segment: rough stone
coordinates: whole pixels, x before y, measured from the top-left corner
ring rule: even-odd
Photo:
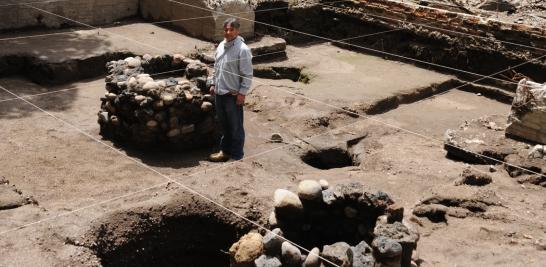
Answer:
[[[335,201],[336,199],[333,190],[329,189],[322,191],[322,199],[324,203],[328,205],[332,205]]]
[[[282,265],[281,261],[278,258],[265,255],[263,255],[254,261],[255,265],[255,267],[281,267]]]
[[[141,61],[139,57],[134,58],[130,57],[128,58],[126,58],[125,61],[126,61],[128,66],[132,68],[136,68],[141,66]]]
[[[232,263],[236,265],[242,265],[252,263],[263,253],[263,249],[262,236],[257,233],[249,233],[240,238],[240,240],[232,245],[229,251],[231,258]]]
[[[278,221],[276,217],[276,215],[274,211],[273,210],[268,218],[268,220],[269,226],[273,227],[277,227],[278,225]]]
[[[282,238],[283,234],[282,230],[280,228],[276,228],[269,232],[264,236],[263,240],[264,250],[266,254],[272,256],[276,256],[281,255],[281,248],[282,244],[285,240]]]
[[[301,201],[296,194],[290,191],[283,189],[277,189],[274,194],[274,200],[275,212],[277,219],[281,219],[281,220],[299,217],[303,214],[303,206]]]
[[[327,180],[323,179],[321,179],[320,181],[319,179],[319,184],[320,184],[323,190],[325,190],[329,188],[329,184]]]
[[[281,261],[283,264],[283,266],[298,266],[301,264],[302,256],[300,249],[290,243],[286,241],[282,243],[281,248]]]
[[[388,223],[401,222],[402,222],[404,214],[404,207],[400,205],[395,203],[395,204],[390,205],[386,208],[387,218]]]
[[[375,260],[372,254],[372,249],[364,240],[354,247],[351,247],[353,254],[353,267],[374,267],[375,261]]]
[[[247,44],[251,50],[253,56],[255,57],[254,62],[263,61],[267,61],[273,59],[282,59],[286,58],[286,40],[276,37],[267,36],[263,36],[257,41]]]
[[[322,197],[322,188],[320,184],[316,181],[312,180],[304,180],[299,183],[298,188],[298,197],[303,200],[320,200]]]
[[[402,245],[397,242],[389,238],[382,236],[378,236],[373,240],[372,245],[373,250],[375,255],[377,259],[394,258],[400,259],[402,252]]]
[[[206,102],[203,102],[201,106],[201,110],[204,112],[208,112],[214,109],[212,108],[214,107],[212,103],[208,102],[204,101]]]
[[[200,62],[191,62],[186,68],[186,77],[189,79],[196,77],[205,76],[205,78],[208,74],[208,69],[207,65]]]
[[[529,151],[528,156],[528,158],[535,159],[542,159],[545,155],[545,150],[543,145],[536,145]]]
[[[391,224],[377,225],[374,230],[374,236],[380,236],[388,238],[399,243],[402,247],[401,262],[402,266],[409,266],[411,262],[412,253],[417,247],[417,242],[419,239],[419,235],[415,232],[410,229],[400,222],[395,222]]]
[[[348,267],[352,266],[353,252],[351,248],[347,243],[343,242],[338,242],[331,245],[324,245],[322,253],[322,257],[339,266],[344,267]],[[325,266],[333,266],[330,264],[325,262]]]
[[[312,249],[311,249],[309,253],[304,261],[302,265],[302,267],[320,267],[321,263],[320,255],[320,251],[318,247],[317,249],[316,247]]]
[[[541,144],[546,144],[546,84],[540,84],[523,79],[518,84],[516,95],[513,100],[511,112],[508,118],[508,124],[506,128],[506,135],[515,137]]]

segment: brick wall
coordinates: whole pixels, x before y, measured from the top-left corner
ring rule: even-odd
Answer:
[[[509,41],[541,48],[546,48],[546,29],[519,24],[501,22],[493,19],[487,19],[472,15],[464,14],[433,8],[420,6],[410,3],[394,2],[387,0],[359,0],[357,4],[349,3],[338,4],[340,8],[343,8],[343,13],[349,14],[361,18],[367,14],[424,24],[434,27],[447,29],[459,33],[465,33],[483,36],[493,37],[498,40]],[[369,19],[382,21],[386,24],[395,25],[398,27],[400,23],[393,20],[384,19],[370,16]]]

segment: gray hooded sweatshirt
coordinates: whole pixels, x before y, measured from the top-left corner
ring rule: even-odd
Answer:
[[[215,93],[221,95],[229,93],[234,94],[238,93],[241,94],[246,95],[251,85],[253,75],[252,60],[252,55],[248,46],[244,43],[244,39],[239,36],[229,42],[225,40],[220,43],[216,50],[215,56],[214,73],[213,83],[216,89]]]

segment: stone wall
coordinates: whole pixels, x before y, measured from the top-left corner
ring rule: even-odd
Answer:
[[[38,27],[58,28],[65,25],[78,26],[82,26],[67,20],[41,11],[25,5],[9,5],[15,3],[19,3],[29,2],[29,5],[84,23],[92,25],[100,25],[112,23],[121,19],[138,15],[138,6],[139,0],[119,0],[115,1],[105,0],[81,0],[59,1],[50,1],[42,3],[36,3],[36,1],[0,1],[0,30],[6,30],[23,28]]]
[[[525,140],[535,143],[546,144],[546,84],[539,84],[524,79],[519,82],[512,106],[511,112],[508,118],[508,124],[506,130],[506,134],[507,136]]]
[[[185,0],[186,5],[180,4],[166,0],[140,0],[140,10],[142,18],[152,21],[173,21],[166,24],[182,30],[190,35],[212,41],[221,41],[223,38],[223,23],[228,16],[219,14],[212,12],[214,10],[222,13],[233,14],[238,17],[245,18],[240,20],[241,26],[241,35],[246,38],[254,37],[254,17],[253,6],[246,0],[224,0],[213,2],[202,0]],[[198,6],[199,8],[191,6]]]

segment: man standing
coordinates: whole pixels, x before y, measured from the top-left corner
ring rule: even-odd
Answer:
[[[245,96],[250,88],[253,75],[252,60],[252,55],[250,50],[244,42],[243,38],[239,36],[240,30],[240,24],[238,20],[234,18],[229,18],[223,23],[225,39],[218,45],[215,55],[214,75],[211,83],[210,93],[215,96],[215,105],[217,117],[220,125],[222,135],[219,144],[220,151],[210,155],[209,159],[214,162],[222,162],[230,159],[239,160],[243,158],[244,154],[243,150],[245,138],[245,134],[243,126],[243,105],[245,101]]]

